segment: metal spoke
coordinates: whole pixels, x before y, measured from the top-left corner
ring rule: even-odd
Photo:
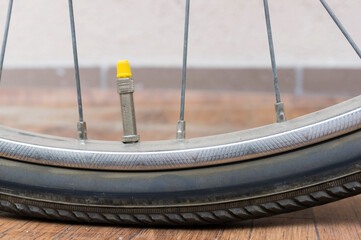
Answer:
[[[74,18],[73,5],[72,0],[69,0],[69,12],[71,25],[72,43],[73,48],[74,66],[76,82],[77,95],[78,105],[79,121],[77,125],[78,133],[78,139],[82,140],[86,140],[87,139],[87,135],[86,124],[83,117],[82,99],[81,94],[80,78],[78,60],[77,47],[76,38],[75,27]]]
[[[10,23],[12,10],[13,2],[13,0],[9,0],[9,2],[7,16],[5,28],[3,39],[1,52],[0,65],[0,83],[1,81],[2,73],[4,60],[6,48],[8,35]]]
[[[284,109],[284,105],[282,101],[281,100],[279,87],[277,71],[275,56],[274,49],[272,33],[270,17],[269,11],[268,0],[264,0],[264,5],[265,17],[266,21],[268,38],[270,54],[272,67],[273,74],[274,84],[276,99],[275,109],[276,111],[276,116],[277,122],[281,122],[286,120]]]
[[[181,98],[180,113],[180,118],[177,124],[177,133],[176,138],[179,139],[184,139],[185,137],[185,124],[184,117],[185,99],[186,81],[187,63],[188,43],[189,24],[190,6],[190,0],[186,0],[186,9],[185,18],[184,39],[183,57],[182,78]]]
[[[353,40],[345,28],[339,20],[335,14],[325,0],[320,0],[322,4],[325,8],[338,27],[351,45],[360,58],[361,58],[361,52],[359,48],[355,42]]]

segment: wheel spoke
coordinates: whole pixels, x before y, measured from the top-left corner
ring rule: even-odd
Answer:
[[[277,71],[275,56],[274,49],[272,33],[270,17],[268,4],[268,0],[264,0],[264,6],[265,16],[267,28],[268,40],[270,53],[272,68],[273,74],[274,84],[276,99],[275,109],[276,111],[276,116],[277,122],[281,122],[286,120],[284,109],[284,105],[282,101],[281,100],[279,87]]]
[[[322,4],[325,8],[338,27],[343,34],[351,45],[359,57],[361,58],[361,51],[357,45],[351,37],[345,28],[339,20],[333,11],[330,7],[325,0],[320,0]]]
[[[78,135],[78,139],[81,140],[85,140],[87,139],[87,135],[86,124],[83,117],[83,111],[82,102],[81,91],[80,78],[78,60],[77,46],[75,28],[74,16],[72,0],[69,0],[69,12],[71,25],[72,43],[73,48],[74,66],[76,82],[77,96],[78,104],[79,122],[77,123]]]
[[[1,81],[3,66],[5,54],[7,42],[9,29],[11,17],[13,2],[13,0],[9,0],[9,4],[8,9],[6,23],[5,28],[2,45],[0,61],[0,81]]]
[[[190,0],[186,0],[185,24],[184,33],[184,41],[183,56],[182,77],[181,99],[180,112],[180,118],[177,124],[177,136],[176,134],[177,139],[184,139],[185,137],[185,122],[184,118],[185,98],[186,82],[187,64],[188,44],[189,23],[190,7]]]

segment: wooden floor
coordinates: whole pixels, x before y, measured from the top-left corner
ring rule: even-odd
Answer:
[[[118,239],[122,240],[133,239],[209,239],[213,240],[240,239],[361,239],[361,195],[315,208],[267,218],[230,224],[221,226],[186,228],[148,228],[55,222],[25,218],[6,213],[0,212],[0,239]],[[272,95],[204,92],[188,92],[186,117],[189,137],[194,137],[222,133],[272,123],[274,120]],[[69,90],[63,90],[55,92],[51,90],[28,90],[6,89],[0,91],[0,107],[1,115],[0,124],[36,132],[69,137],[75,137],[75,124],[77,120],[77,113],[74,109],[74,92]],[[139,131],[142,140],[168,139],[174,137],[175,124],[178,114],[178,92],[172,91],[163,92],[157,91],[138,91],[135,98]],[[108,90],[88,90],[84,92],[85,118],[88,124],[89,137],[93,139],[114,140],[120,140],[122,131],[120,117],[119,101],[116,94]],[[344,99],[311,96],[304,98],[285,96],[287,118],[293,118],[334,104]]]

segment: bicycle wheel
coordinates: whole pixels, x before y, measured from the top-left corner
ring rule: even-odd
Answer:
[[[24,132],[0,126],[0,210],[36,217],[61,220],[127,224],[213,224],[262,217],[306,208],[334,201],[361,193],[361,97],[357,97],[343,103],[299,118],[254,129],[209,137],[126,144],[115,142],[70,139]]]

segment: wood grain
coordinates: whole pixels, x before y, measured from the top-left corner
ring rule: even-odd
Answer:
[[[343,236],[342,239],[361,239],[361,230],[360,226],[361,220],[360,209],[361,196],[357,196],[348,200],[344,200],[334,203],[326,208],[314,208],[315,219],[315,223],[319,234],[321,239],[337,239],[338,236]]]
[[[313,219],[297,218],[277,218],[267,219],[263,219],[255,220],[253,229],[252,234],[250,239],[267,239],[271,240],[286,239],[317,239],[317,235],[315,231]]]
[[[19,217],[8,213],[0,213],[0,239],[116,239],[120,240],[151,239],[193,239],[197,240],[270,239],[361,239],[361,195],[319,207],[257,220],[240,222],[220,226],[185,228],[147,228],[56,222]],[[221,93],[192,91],[187,93],[187,110],[186,115],[188,127],[188,135],[192,137],[208,135],[248,128],[274,122],[273,105],[273,95],[261,94],[246,94],[241,96],[237,93],[227,92]],[[0,124],[42,133],[71,137],[75,137],[75,125],[77,118],[75,95],[74,91],[68,90],[55,91],[51,90],[34,90],[2,89],[0,93],[0,110],[2,114]],[[143,140],[168,139],[174,137],[175,124],[178,114],[178,91],[138,91],[136,98],[137,119],[139,124],[139,131]],[[120,118],[119,100],[117,94],[109,90],[90,90],[84,91],[85,114],[89,130],[89,136],[94,139],[113,140],[119,140],[122,132]],[[314,96],[307,98],[301,98],[285,96],[287,118],[292,118],[341,102],[342,98],[326,98]]]

